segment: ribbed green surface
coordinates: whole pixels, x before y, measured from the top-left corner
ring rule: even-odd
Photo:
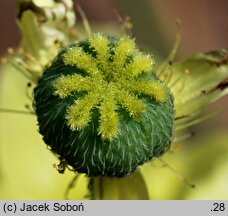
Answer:
[[[172,97],[169,92],[166,101],[158,102],[146,96],[141,96],[146,105],[146,111],[142,113],[140,121],[136,121],[123,109],[118,109],[119,119],[118,137],[112,140],[103,140],[101,136],[97,134],[97,130],[99,122],[99,113],[97,109],[93,109],[93,117],[88,126],[80,131],[71,131],[67,124],[65,117],[67,108],[72,104],[79,94],[62,99],[54,95],[54,89],[53,85],[56,79],[63,75],[78,73],[83,74],[83,71],[78,70],[73,67],[64,65],[62,58],[62,54],[66,51],[66,47],[59,54],[50,67],[46,69],[43,75],[40,79],[37,86],[34,91],[34,96],[35,100],[34,107],[37,115],[40,133],[43,135],[43,139],[46,144],[51,147],[52,151],[60,157],[60,159],[64,159],[78,172],[85,173],[89,176],[113,176],[120,177],[128,175],[137,169],[138,166],[149,160],[162,154],[169,149],[172,138],[173,118],[174,114]],[[82,46],[88,52],[95,56],[91,51],[87,42],[81,42],[70,46]],[[151,74],[151,79],[158,79]]]

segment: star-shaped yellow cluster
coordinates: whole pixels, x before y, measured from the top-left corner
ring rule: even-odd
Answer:
[[[75,67],[75,74],[71,75],[62,76],[56,80],[54,86],[56,95],[63,99],[69,96],[82,91],[87,95],[75,99],[74,103],[67,110],[66,117],[68,125],[71,130],[81,130],[87,126],[91,119],[93,108],[98,108],[100,115],[98,133],[105,139],[113,140],[118,134],[118,129],[119,119],[117,111],[120,107],[126,109],[130,115],[136,120],[140,120],[140,114],[145,110],[146,106],[142,99],[138,97],[143,94],[151,97],[158,101],[163,101],[166,97],[166,92],[162,83],[155,80],[146,80],[140,75],[151,72],[154,62],[151,56],[142,54],[135,46],[134,41],[128,37],[124,37],[116,40],[115,45],[111,44],[111,39],[101,34],[96,34],[88,39],[90,49],[96,53],[95,56],[84,51],[82,47],[78,46],[74,46],[67,49],[62,56],[64,64]],[[77,69],[83,70],[86,75],[77,74]]]

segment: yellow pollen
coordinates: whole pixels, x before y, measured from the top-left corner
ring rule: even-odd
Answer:
[[[82,48],[76,45],[67,49],[62,56],[64,64],[72,67],[76,72],[72,75],[62,75],[54,82],[54,95],[64,100],[69,97],[75,102],[67,109],[66,116],[67,124],[72,131],[80,130],[86,127],[91,120],[91,114],[96,107],[100,115],[98,131],[97,132],[101,135],[102,139],[112,140],[118,136],[118,129],[119,119],[118,108],[124,108],[135,121],[140,121],[140,114],[146,110],[146,104],[137,96],[146,95],[158,101],[162,101],[167,97],[167,93],[163,84],[155,79],[151,80],[147,80],[143,79],[143,74],[151,73],[152,68],[154,61],[150,55],[144,55],[136,48],[133,40],[125,37],[118,40],[114,43],[107,37],[101,34],[95,34],[89,38],[88,43],[90,50],[95,51],[95,56],[89,52],[85,52]],[[79,92],[84,92],[79,98]],[[81,75],[82,70],[85,74]]]

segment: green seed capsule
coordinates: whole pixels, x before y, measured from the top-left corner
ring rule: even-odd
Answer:
[[[172,95],[164,83],[160,81],[152,71],[153,60],[151,56],[143,54],[136,48],[133,40],[127,37],[119,38],[95,34],[87,40],[79,41],[62,49],[49,68],[45,70],[34,91],[34,105],[38,120],[39,130],[45,142],[55,154],[72,166],[75,171],[92,176],[111,176],[122,177],[130,174],[136,170],[138,166],[155,157],[159,156],[169,149],[172,139],[173,119],[174,115]]]

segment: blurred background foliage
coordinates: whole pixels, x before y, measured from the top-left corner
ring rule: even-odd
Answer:
[[[163,58],[167,56],[174,42],[176,28],[175,21],[176,17],[182,21],[182,41],[176,59],[186,57],[195,52],[201,51],[205,52],[221,48],[227,48],[228,30],[227,26],[228,14],[228,3],[224,0],[213,1],[207,0],[185,2],[180,0],[167,1],[163,0],[143,0],[139,1],[123,0],[82,0],[78,2],[85,12],[90,22],[93,31],[121,32],[120,25],[117,14],[122,17],[129,16],[133,25],[132,33],[142,48],[153,53],[158,64]],[[162,158],[176,170],[180,176],[175,173],[158,161],[146,164],[142,169],[149,191],[150,199],[228,199],[228,130],[228,97],[226,96],[205,110],[205,114],[218,110],[219,114],[200,124],[190,128],[189,131],[195,133],[194,137],[185,141],[182,141]],[[58,162],[55,157],[46,149],[38,132],[35,117],[27,115],[9,114],[0,113],[0,199],[62,199],[67,185],[73,176],[70,171],[61,176],[51,165]],[[26,80],[8,66],[0,71],[0,107],[8,108],[23,109],[28,100],[25,95]],[[17,47],[21,38],[15,22],[16,6],[15,1],[0,0],[0,27],[1,31],[0,40],[0,55],[3,55],[8,47]],[[70,191],[69,197],[73,199],[83,199],[86,189],[85,178],[81,176],[76,187]],[[197,185],[193,190],[183,181],[183,177],[187,178],[191,183]],[[82,21],[77,17],[77,26]],[[79,32],[84,30],[78,28]],[[146,168],[151,165],[151,169]]]

